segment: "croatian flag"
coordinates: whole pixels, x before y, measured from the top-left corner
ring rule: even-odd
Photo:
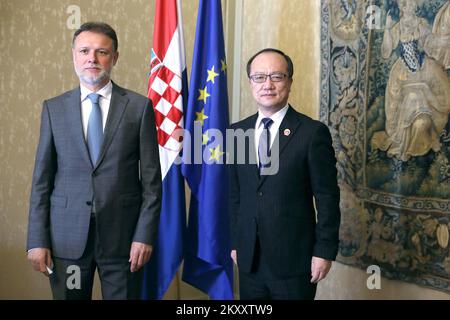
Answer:
[[[162,205],[157,243],[156,243],[149,263],[145,266],[142,295],[142,299],[161,299],[167,290],[183,259],[183,242],[186,226],[185,197],[184,182],[180,165],[175,162],[182,148],[181,133],[184,126],[183,110],[187,99],[187,80],[180,0],[156,0],[153,45],[151,52],[150,73],[148,85],[148,97],[153,101],[158,138],[160,159],[163,183],[163,190]]]

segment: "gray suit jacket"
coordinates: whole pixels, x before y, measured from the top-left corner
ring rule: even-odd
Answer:
[[[128,257],[132,241],[153,244],[157,236],[157,230],[161,205],[161,177],[158,147],[153,108],[150,100],[143,96],[113,84],[111,102],[104,134],[104,140],[97,163],[92,165],[82,129],[80,91],[80,87],[44,102],[42,112],[40,138],[36,156],[30,203],[27,248],[45,247],[51,249],[54,256],[69,259],[77,259],[81,257],[86,245],[93,202],[95,198],[96,229],[102,251],[106,257]]]

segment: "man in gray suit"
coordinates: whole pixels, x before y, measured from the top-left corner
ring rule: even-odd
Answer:
[[[75,32],[72,45],[74,68],[80,80],[80,86],[57,97],[45,101],[43,105],[39,145],[37,149],[30,204],[27,248],[28,257],[34,269],[49,276],[54,299],[91,299],[94,274],[98,268],[103,299],[139,299],[142,274],[141,267],[149,260],[157,234],[161,202],[161,177],[158,146],[152,105],[150,100],[143,96],[118,86],[110,80],[110,74],[119,56],[116,32],[108,25],[103,23],[85,23]]]

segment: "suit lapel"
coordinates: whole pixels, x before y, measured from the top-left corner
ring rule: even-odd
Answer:
[[[66,121],[70,134],[74,137],[81,154],[84,159],[90,164],[91,162],[86,142],[83,131],[83,127],[81,113],[81,98],[80,88],[78,87],[68,93],[64,100],[64,105],[67,110],[66,114],[67,116]]]
[[[288,143],[291,139],[300,123],[300,119],[298,115],[290,105],[287,112],[279,128],[278,134],[279,142],[279,152],[280,156],[286,147]]]
[[[126,109],[129,100],[126,96],[126,92],[124,90],[113,83],[113,87],[112,92],[110,105],[106,123],[104,133],[104,137],[103,142],[97,162],[94,166],[94,171],[102,161],[107,150],[116,132],[122,116]]]
[[[283,151],[285,150],[288,143],[294,135],[295,132],[300,124],[300,119],[294,109],[289,105],[287,113],[283,119],[278,131],[277,136],[275,142],[278,138],[279,147],[278,148],[278,153],[279,165],[282,164],[280,160],[282,156]],[[258,176],[260,177],[259,182],[259,187],[262,185],[268,176],[266,175],[260,176],[258,171]],[[276,149],[271,151],[276,152]]]
[[[246,162],[251,168],[256,179],[259,179],[259,170],[256,156],[255,145],[255,136],[253,136],[253,140],[251,139],[248,140],[248,145],[246,149],[247,151],[248,149],[248,158]],[[255,114],[255,115],[250,118],[248,122],[244,125],[243,130],[246,131],[252,129],[250,130],[255,130],[256,122],[258,117],[258,113]]]

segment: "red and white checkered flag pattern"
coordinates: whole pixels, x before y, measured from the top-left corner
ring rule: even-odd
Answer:
[[[181,78],[166,67],[161,65],[154,74],[151,75],[152,80],[148,95],[154,104],[155,118],[158,136],[158,141],[160,146],[169,150],[177,151],[181,150],[182,145],[183,113],[182,96],[181,92],[182,88],[182,82]]]

